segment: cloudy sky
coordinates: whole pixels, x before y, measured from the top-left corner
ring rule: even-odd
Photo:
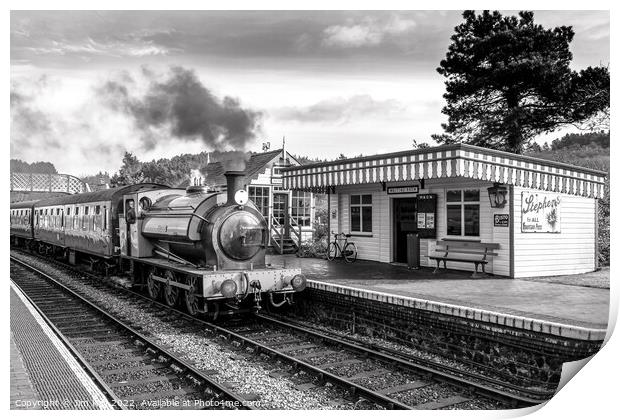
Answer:
[[[215,149],[241,149],[259,151],[263,142],[270,141],[273,148],[280,147],[283,135],[292,153],[331,159],[339,155],[374,154],[411,148],[412,140],[432,143],[429,135],[441,132],[444,83],[435,69],[446,52],[453,29],[462,19],[459,11],[318,11],[106,12],[56,12],[12,11],[11,16],[11,157],[31,161],[52,161],[60,172],[83,175],[102,170],[116,172],[125,149],[145,160]],[[545,26],[572,25],[576,33],[572,47],[574,69],[609,63],[609,13],[604,11],[537,11],[534,19]],[[542,139],[551,139],[563,133],[556,133]]]

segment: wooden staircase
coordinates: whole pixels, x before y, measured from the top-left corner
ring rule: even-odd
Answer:
[[[271,244],[276,252],[280,254],[293,254],[298,251],[301,243],[301,226],[299,226],[291,216],[288,215],[287,226],[282,226],[275,217],[272,217],[271,230],[270,234]]]

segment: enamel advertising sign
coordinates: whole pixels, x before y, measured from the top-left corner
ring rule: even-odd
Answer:
[[[521,231],[525,233],[559,233],[561,222],[561,197],[557,194],[538,191],[524,191],[521,195],[521,211],[522,215],[521,226]]]

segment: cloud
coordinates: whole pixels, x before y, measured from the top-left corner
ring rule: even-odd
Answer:
[[[406,115],[407,111],[406,107],[398,101],[393,99],[385,100],[376,100],[368,95],[357,95],[347,98],[337,98],[325,100],[304,108],[298,107],[286,107],[275,110],[272,114],[275,118],[282,120],[289,120],[306,123],[328,122],[341,124],[369,117],[396,118]]]
[[[146,79],[147,89],[141,93],[137,84],[125,73],[117,80],[110,80],[97,89],[97,95],[102,98],[103,102],[112,109],[128,115],[134,122],[140,133],[146,147],[151,148],[164,137],[186,140],[201,139],[209,148],[220,150],[228,148],[245,149],[247,143],[255,138],[260,129],[261,112],[242,108],[238,99],[226,96],[219,99],[201,82],[193,71],[180,67],[173,67],[163,78],[144,68],[141,76]]]
[[[356,21],[352,19],[348,19],[345,25],[333,25],[326,28],[323,32],[323,37],[322,44],[327,47],[334,48],[350,48],[369,47],[376,46],[382,43],[387,39],[409,34],[417,25],[416,21],[395,15],[391,15],[388,19],[379,19],[367,16],[360,21]]]
[[[89,37],[85,40],[81,42],[72,42],[50,40],[41,46],[31,47],[25,48],[31,52],[38,55],[68,55],[72,54],[85,55],[122,57],[124,56],[137,57],[165,55],[169,55],[173,50],[163,46],[158,45],[151,41],[132,41],[134,42],[119,41],[99,42]]]

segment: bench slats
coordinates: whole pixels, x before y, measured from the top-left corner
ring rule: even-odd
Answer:
[[[488,262],[485,257],[492,256],[497,256],[498,254],[492,251],[500,248],[500,244],[496,243],[485,243],[478,241],[457,240],[443,239],[436,242],[435,252],[443,253],[445,255],[429,256],[430,259],[436,260],[437,266],[433,273],[438,272],[442,261],[445,270],[447,261],[471,263],[475,264],[475,270],[471,277],[478,277],[478,266],[481,265],[483,274],[485,272],[485,267]],[[451,256],[450,254],[459,254],[480,255],[478,259],[458,257]]]
[[[473,242],[467,241],[449,240],[444,239],[437,241],[437,246],[447,246],[461,248],[487,249],[496,249],[500,248],[500,244],[496,243],[491,243]]]
[[[449,249],[443,249],[437,248],[436,247],[435,252],[440,252],[444,253],[446,252],[460,254],[466,254],[481,255],[494,256],[498,256],[499,254],[492,252],[477,251],[459,250],[455,250],[451,248]]]

